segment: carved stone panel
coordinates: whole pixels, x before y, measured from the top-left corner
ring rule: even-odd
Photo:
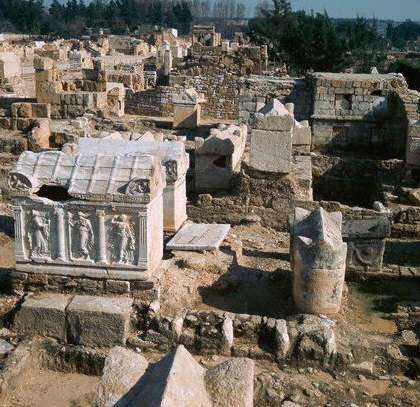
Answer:
[[[108,250],[110,262],[113,264],[124,265],[135,265],[138,256],[137,253],[137,242],[135,228],[135,218],[133,215],[119,214],[114,214],[109,217],[107,232],[107,235],[109,239],[108,244]]]
[[[28,256],[35,260],[43,260],[45,261],[51,258],[51,250],[50,237],[51,229],[49,213],[47,211],[37,210],[33,210],[26,213],[26,223],[24,229],[24,236],[26,236],[25,240]]]
[[[347,270],[356,271],[364,271],[379,272],[382,268],[383,258],[385,247],[385,240],[359,240],[346,243],[348,244],[347,262]]]
[[[93,226],[95,223],[91,214],[81,211],[76,212],[68,212],[69,246],[69,250],[72,260],[76,260],[90,262],[94,262],[96,259],[96,234]]]

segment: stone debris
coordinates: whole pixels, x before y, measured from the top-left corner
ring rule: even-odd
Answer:
[[[124,405],[122,400],[127,393],[136,385],[138,381],[145,373],[149,365],[147,361],[143,356],[136,353],[125,348],[116,346],[111,349],[106,359],[100,384],[98,390],[97,407],[111,407]]]
[[[7,357],[15,348],[15,347],[6,341],[2,339],[0,339],[0,359],[3,359]]]
[[[210,407],[253,407],[254,362],[249,359],[231,359],[206,371],[181,344],[155,364],[150,364],[141,356],[131,351],[118,347],[112,348],[106,359],[104,370],[98,392],[97,407],[108,407],[112,406],[125,407],[136,405],[140,402],[143,407],[181,407],[185,406]]]
[[[290,221],[291,245],[291,263],[294,273],[293,294],[296,305],[304,312],[319,314],[333,314],[338,312],[340,308],[344,280],[347,245],[343,242],[341,229],[342,225],[342,216],[341,212],[328,213],[322,207],[310,212],[297,207]]]
[[[224,224],[187,224],[182,227],[172,239],[167,243],[166,248],[170,250],[205,251],[206,250],[218,250],[220,246],[228,234],[230,229],[230,225]]]

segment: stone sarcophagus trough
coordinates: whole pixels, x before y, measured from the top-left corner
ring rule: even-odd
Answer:
[[[342,235],[348,246],[347,261],[347,271],[358,272],[382,272],[384,252],[385,252],[386,240],[390,235],[391,231],[391,226],[390,221],[387,216],[374,216],[361,219],[346,219],[343,223]]]
[[[161,262],[163,250],[162,194],[165,185],[165,173],[158,157],[133,153],[125,155],[81,154],[72,155],[59,152],[46,152],[38,153],[24,152],[20,157],[15,169],[9,175],[9,185],[14,203],[16,246],[16,269],[22,272],[105,279],[147,281]]]
[[[166,186],[163,191],[163,226],[165,231],[174,232],[178,230],[187,219],[186,202],[187,204],[186,191],[186,174],[189,167],[189,155],[186,153],[184,143],[180,142],[134,141],[129,141],[114,139],[104,139],[82,138],[79,141],[78,152],[83,154],[91,151],[102,152],[109,154],[121,154],[136,153],[149,154],[159,157],[162,165],[166,173]]]
[[[301,208],[295,208],[295,212],[289,217],[289,225],[291,237],[290,253],[293,272],[293,295],[297,307],[305,313],[322,314],[333,314],[338,312],[340,308],[345,276],[347,245],[342,239],[342,216],[341,212],[328,213],[322,208],[318,208],[311,212]]]

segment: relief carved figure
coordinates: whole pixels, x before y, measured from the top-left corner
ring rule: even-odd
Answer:
[[[40,214],[34,211],[31,219],[29,223],[29,245],[31,250],[32,256],[39,257],[49,257],[49,221]]]
[[[166,176],[167,182],[168,182],[172,183],[176,181],[177,177],[177,162],[172,160],[169,160],[164,163],[166,170]]]
[[[24,192],[30,190],[32,186],[30,181],[25,177],[20,174],[15,173],[11,173],[9,177],[9,187],[14,190]]]
[[[118,215],[113,218],[112,222],[113,232],[115,243],[114,249],[115,251],[113,257],[115,262],[121,264],[128,264],[134,262],[135,239],[135,235],[131,227],[126,215]]]
[[[149,180],[141,179],[132,179],[127,186],[126,190],[126,194],[133,196],[137,196],[145,193],[149,193],[150,191],[150,185]]]
[[[74,219],[69,221],[73,229],[73,239],[76,257],[81,258],[85,260],[91,260],[90,253],[94,246],[94,234],[91,222],[85,214],[78,212]]]

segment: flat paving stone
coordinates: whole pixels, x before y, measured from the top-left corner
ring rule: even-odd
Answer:
[[[181,250],[194,251],[215,250],[219,249],[220,245],[226,237],[231,227],[230,224],[185,224],[178,232],[167,244],[166,247],[169,250]]]
[[[39,296],[30,297],[25,300],[16,316],[14,323],[14,327],[17,332],[32,335],[39,335],[48,337],[52,337],[64,342],[66,341],[66,308],[71,299],[71,296],[59,294],[44,294]]]
[[[85,296],[77,295],[73,299],[67,309],[67,319],[69,326],[70,337],[69,341],[74,344],[90,346],[103,346],[124,345],[128,332],[133,299],[126,297],[111,297]]]

